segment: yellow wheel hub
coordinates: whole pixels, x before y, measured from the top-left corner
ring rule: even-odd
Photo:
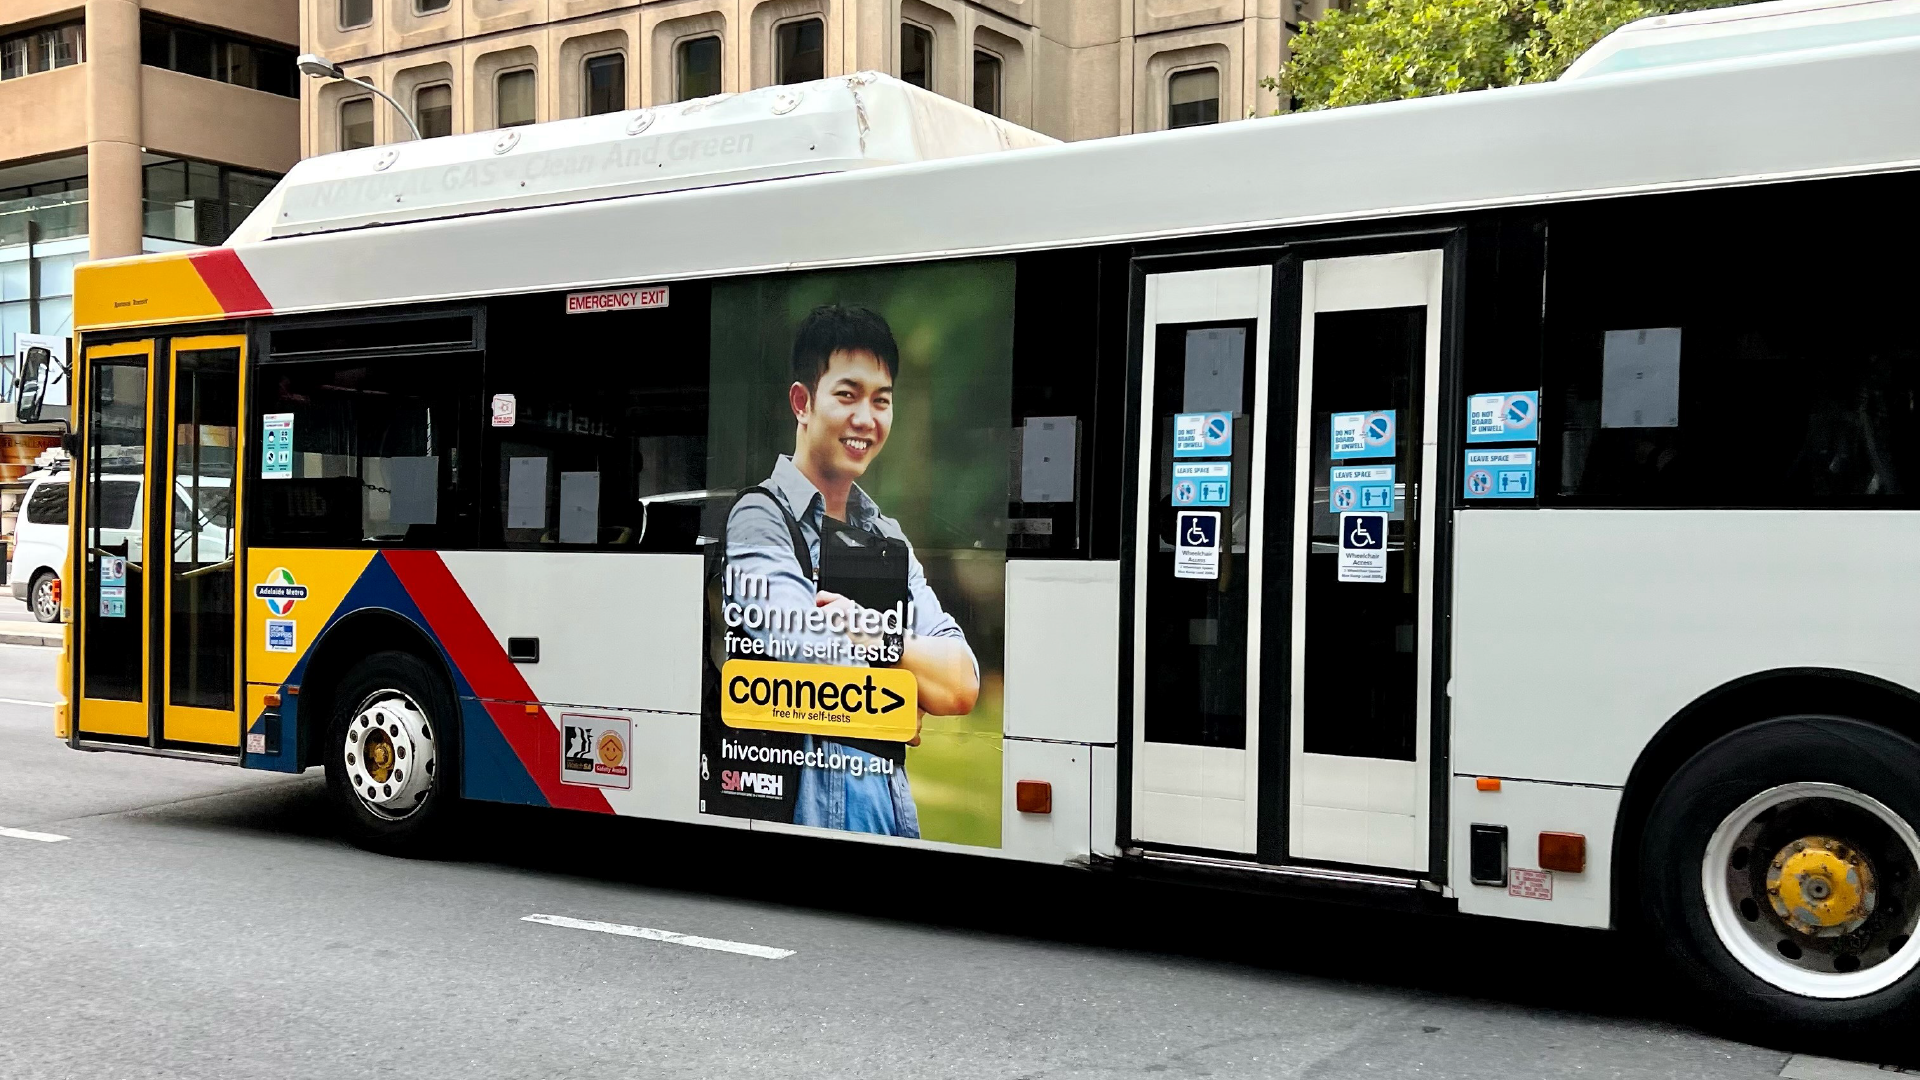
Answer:
[[[395,759],[393,743],[382,729],[374,728],[369,733],[365,742],[365,753],[368,772],[376,783],[386,783],[391,774]]]
[[[1774,912],[1794,930],[1815,937],[1833,937],[1852,932],[1865,922],[1874,909],[1877,891],[1871,865],[1849,844],[1829,837],[1809,836],[1792,841],[1773,856],[1767,876],[1767,889]]]

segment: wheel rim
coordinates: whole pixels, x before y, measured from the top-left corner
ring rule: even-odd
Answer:
[[[349,722],[342,753],[349,786],[362,804],[373,814],[387,820],[401,820],[420,810],[433,790],[437,769],[437,752],[430,719],[413,699],[399,690],[379,690],[365,698]]]
[[[53,598],[52,579],[43,578],[33,588],[33,601],[35,613],[42,621],[50,621],[58,614],[58,604]]]
[[[1720,824],[1708,842],[1701,868],[1707,910],[1718,939],[1742,966],[1777,989],[1812,998],[1841,999],[1864,996],[1893,985],[1920,964],[1920,944],[1912,941],[1920,913],[1920,838],[1905,820],[1872,797],[1838,784],[1800,783],[1773,787],[1746,801]]]

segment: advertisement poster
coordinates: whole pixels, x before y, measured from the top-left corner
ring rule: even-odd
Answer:
[[[712,292],[709,486],[726,495],[721,542],[708,546],[707,655],[700,785],[704,813],[989,847],[1001,844],[1002,692],[1006,513],[1011,464],[1011,368],[1014,268],[1007,260],[786,276],[718,284]]]

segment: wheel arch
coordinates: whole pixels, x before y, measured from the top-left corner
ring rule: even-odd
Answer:
[[[1889,680],[1845,669],[1802,667],[1775,669],[1734,679],[1701,695],[1669,719],[1643,747],[1629,774],[1615,822],[1612,843],[1611,906],[1616,927],[1637,917],[1630,881],[1634,881],[1640,839],[1655,801],[1670,779],[1697,753],[1724,736],[1776,717],[1811,714],[1838,715],[1881,726],[1920,742],[1920,692]]]
[[[299,760],[301,769],[321,764],[326,727],[334,708],[334,694],[342,678],[360,661],[378,652],[399,651],[416,655],[443,678],[450,698],[458,703],[457,686],[445,655],[428,632],[415,621],[389,608],[362,608],[336,621],[315,641],[300,680]]]

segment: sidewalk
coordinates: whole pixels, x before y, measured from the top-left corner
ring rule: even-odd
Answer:
[[[15,600],[8,594],[0,592],[0,644],[40,646],[58,648],[62,646],[64,625],[60,623],[42,624],[35,620],[23,602]]]

